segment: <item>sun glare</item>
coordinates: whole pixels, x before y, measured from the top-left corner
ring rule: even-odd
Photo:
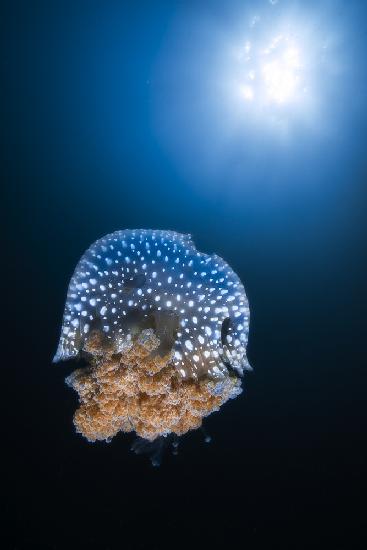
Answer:
[[[247,40],[237,55],[243,69],[239,84],[241,95],[245,101],[252,101],[263,105],[271,103],[283,104],[300,100],[305,91],[305,84],[302,69],[302,54],[293,37],[288,32],[272,37],[269,42],[260,47]]]

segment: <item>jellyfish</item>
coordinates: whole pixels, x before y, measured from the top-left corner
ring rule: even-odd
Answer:
[[[249,305],[242,282],[224,260],[214,254],[208,255],[197,251],[190,235],[160,230],[120,230],[98,240],[82,255],[69,284],[60,339],[53,362],[84,357],[84,364],[66,378],[66,383],[78,393],[79,406],[74,415],[75,430],[90,442],[109,441],[120,432],[134,432],[140,439],[149,442],[172,435],[177,437],[202,426],[203,419],[240,394],[244,371],[251,370],[246,354],[249,328]]]

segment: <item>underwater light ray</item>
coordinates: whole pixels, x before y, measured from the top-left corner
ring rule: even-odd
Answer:
[[[210,178],[210,190],[234,167],[239,177],[245,178],[257,158],[271,154],[277,164],[286,162],[291,150],[297,155],[302,144],[309,144],[311,140],[333,139],[338,123],[338,97],[345,90],[342,74],[346,72],[346,52],[341,49],[342,35],[337,20],[333,20],[329,9],[270,3],[255,10],[237,10],[236,17],[216,17],[211,14],[188,12],[176,26],[160,62],[158,98],[155,122],[159,138],[176,158],[191,181],[195,178],[202,188],[202,178]],[[260,171],[251,176],[257,181]],[[162,95],[162,81],[166,91]],[[190,34],[190,45],[185,39]]]

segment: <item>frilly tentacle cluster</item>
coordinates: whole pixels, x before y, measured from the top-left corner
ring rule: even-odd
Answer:
[[[91,332],[83,347],[90,360],[90,366],[76,370],[65,380],[79,395],[80,406],[74,416],[74,423],[77,431],[90,441],[103,440],[108,441],[120,432],[134,432],[139,436],[150,441],[171,433],[182,435],[191,430],[200,427],[202,419],[218,409],[225,402],[241,393],[241,380],[236,376],[225,375],[218,379],[207,377],[197,380],[183,379],[172,363],[172,352],[162,356],[159,348],[160,342],[153,329],[147,329],[119,344],[118,353],[102,332]]]

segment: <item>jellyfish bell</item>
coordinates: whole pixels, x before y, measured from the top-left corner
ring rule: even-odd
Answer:
[[[203,419],[227,401],[241,393],[241,377],[244,371],[250,369],[246,355],[249,326],[249,306],[243,285],[231,268],[219,257],[198,252],[190,236],[168,231],[142,230],[124,230],[110,234],[97,241],[87,250],[78,263],[69,285],[60,339],[54,362],[82,356],[87,357],[88,367],[76,370],[65,380],[79,395],[80,407],[74,415],[75,429],[90,441],[109,440],[120,432],[135,432],[137,436],[151,442],[160,437],[172,434],[179,436],[201,426]]]

